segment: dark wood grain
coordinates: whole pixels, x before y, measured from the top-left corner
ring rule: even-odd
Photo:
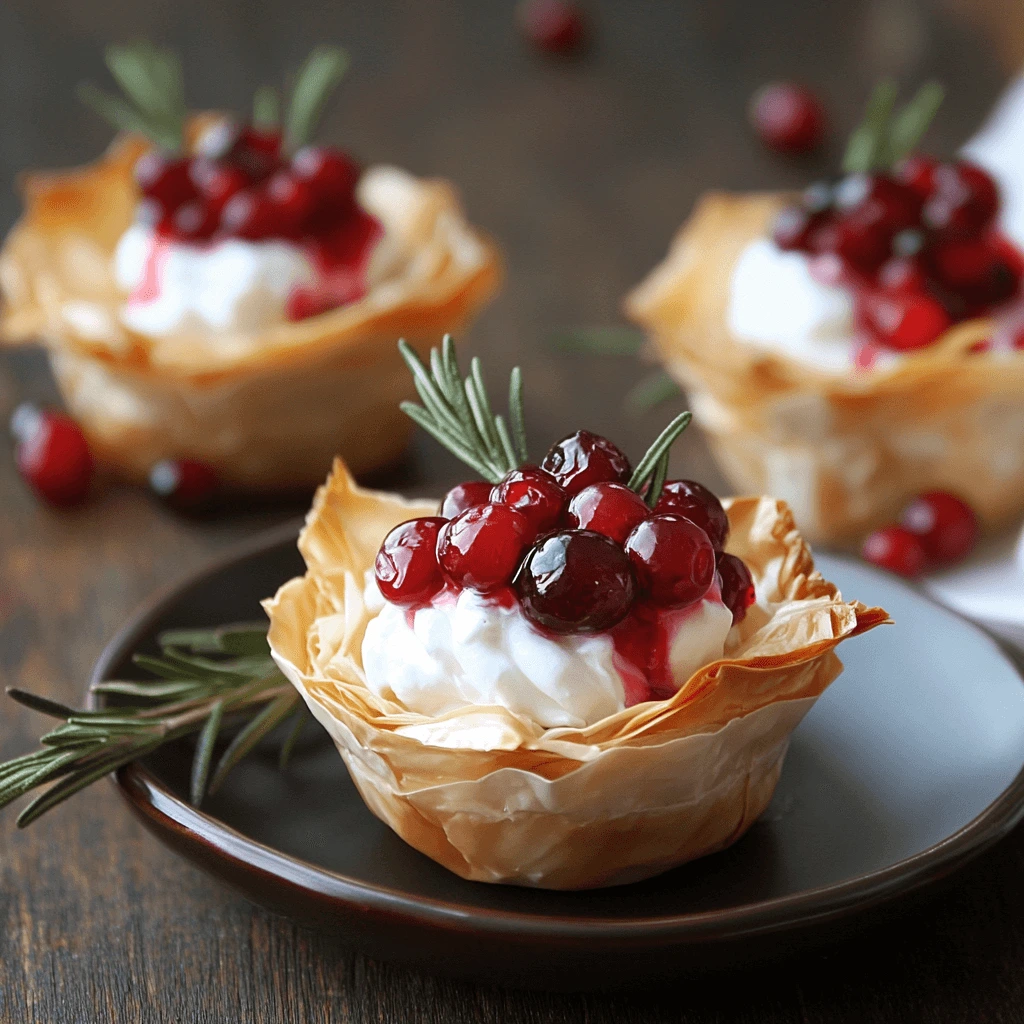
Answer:
[[[18,214],[11,186],[19,168],[77,163],[101,150],[108,133],[71,98],[76,81],[101,75],[99,52],[105,41],[144,35],[174,44],[187,54],[190,99],[197,105],[244,106],[255,85],[282,75],[320,37],[346,42],[356,65],[324,132],[371,162],[386,160],[458,182],[473,219],[503,241],[510,271],[504,292],[473,329],[471,341],[497,378],[519,361],[528,375],[528,418],[538,446],[580,424],[614,435],[635,453],[653,436],[665,412],[632,421],[620,412],[619,396],[643,371],[627,360],[589,361],[551,351],[544,338],[559,326],[616,321],[621,297],[659,257],[696,196],[707,187],[793,186],[828,167],[839,147],[810,167],[771,160],[749,137],[742,118],[751,89],[770,76],[797,76],[819,87],[840,124],[850,124],[875,76],[891,71],[910,83],[938,73],[952,94],[933,142],[948,151],[964,139],[997,93],[1004,75],[986,44],[955,16],[904,0],[777,0],[595,5],[596,43],[587,57],[566,66],[535,60],[512,31],[511,4],[451,0],[403,5],[230,0],[7,0],[0,8],[0,227]],[[142,832],[108,786],[99,786],[21,833],[9,814],[0,819],[0,1021],[517,1022],[931,1022],[1024,1020],[1024,835],[1020,831],[970,868],[928,908],[907,907],[906,921],[774,972],[683,983],[670,993],[579,997],[510,992],[425,977],[348,954],[334,937],[310,933],[258,910],[174,857]],[[77,514],[59,515],[40,509],[21,486],[6,448],[0,451],[0,681],[75,701],[102,646],[136,603],[158,586],[263,525],[294,515],[302,505],[243,509],[201,524],[177,519],[136,492],[110,487]],[[18,352],[0,361],[0,416],[21,399],[53,397],[41,357]],[[456,463],[420,441],[395,485],[435,494],[460,475]],[[10,703],[0,706],[0,757],[21,753],[35,738],[41,721]],[[680,447],[676,468],[721,483],[696,434]]]

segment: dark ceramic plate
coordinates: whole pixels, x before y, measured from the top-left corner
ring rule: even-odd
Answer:
[[[730,849],[638,885],[581,893],[556,893],[464,882],[408,847],[365,809],[331,744],[313,737],[285,775],[270,756],[249,759],[200,813],[185,803],[191,751],[183,745],[120,772],[117,782],[133,810],[161,840],[261,904],[324,928],[377,958],[403,960],[458,974],[565,988],[626,983],[773,956],[822,939],[876,914],[892,901],[948,874],[1006,833],[1024,814],[1024,688],[1014,666],[985,634],[890,578],[851,561],[821,556],[819,566],[849,595],[887,608],[898,623],[843,645],[846,670],[796,731],[773,804],[747,835]],[[96,669],[96,679],[131,674],[129,656],[165,628],[258,618],[258,601],[303,569],[291,531],[271,533],[156,599],[112,642]]]

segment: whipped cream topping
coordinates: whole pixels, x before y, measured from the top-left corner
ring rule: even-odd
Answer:
[[[298,246],[281,240],[255,241],[228,239],[211,244],[195,245],[157,237],[151,228],[137,223],[126,229],[113,254],[116,283],[130,295],[120,314],[125,325],[140,333],[152,336],[191,332],[214,333],[256,332],[284,321],[287,297],[295,286],[312,286],[317,274],[311,261]]]
[[[637,693],[637,669],[620,657],[610,634],[553,635],[534,627],[510,593],[499,599],[465,590],[458,594],[442,593],[431,605],[412,611],[387,602],[367,627],[361,651],[368,688],[383,697],[394,699],[413,712],[435,717],[464,706],[503,707],[544,727],[585,727],[625,708],[628,693]],[[664,613],[669,637],[668,662],[677,687],[701,667],[722,656],[733,617],[714,591],[710,597],[689,608]]]
[[[735,337],[752,345],[784,354],[790,358],[826,371],[845,372],[853,365],[855,352],[853,295],[845,288],[823,283],[812,275],[808,256],[802,252],[781,250],[769,238],[759,238],[751,242],[742,252],[733,269],[726,323]]]

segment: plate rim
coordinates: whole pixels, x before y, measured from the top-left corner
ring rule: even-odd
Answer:
[[[178,839],[174,851],[210,870],[209,858],[239,872],[262,871],[278,881],[351,912],[386,915],[393,921],[457,932],[485,933],[499,937],[524,936],[569,942],[640,941],[653,944],[739,940],[767,932],[787,931],[836,921],[911,893],[946,877],[1007,835],[1024,817],[1024,767],[993,801],[965,825],[920,852],[876,871],[780,897],[723,908],[667,915],[618,918],[544,914],[473,906],[421,896],[333,871],[259,842],[175,795],[141,763],[132,763],[110,776],[121,797],[166,846],[171,835]],[[96,707],[99,698],[91,690],[181,592],[243,560],[296,541],[301,522],[291,521],[254,534],[155,591],[125,622],[104,647],[91,672],[88,704]],[[1005,660],[1024,685],[1024,676],[1000,644],[982,628],[903,581],[891,577],[891,582],[908,594],[961,621]],[[877,573],[849,556],[829,552],[828,557]],[[202,863],[193,854],[205,851]]]

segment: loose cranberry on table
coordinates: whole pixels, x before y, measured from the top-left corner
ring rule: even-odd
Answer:
[[[199,511],[207,508],[221,489],[217,472],[207,464],[198,460],[185,458],[162,460],[154,465],[149,474],[149,484],[154,493],[172,507],[182,511]]]
[[[585,430],[580,430],[556,443],[548,452],[541,465],[571,497],[590,485],[608,481],[626,484],[631,474],[631,466],[627,457],[611,441]]]
[[[591,633],[611,628],[627,615],[634,602],[636,586],[629,559],[621,546],[601,534],[584,530],[558,532],[543,538],[530,550],[515,579],[515,588],[525,614],[536,624],[558,633]]]
[[[654,603],[665,606],[685,606],[703,598],[714,581],[716,569],[715,551],[707,534],[690,520],[676,514],[657,514],[639,524],[629,536],[625,548],[637,577],[640,588]]]
[[[865,560],[889,571],[905,577],[911,578],[921,575],[927,567],[927,556],[920,537],[904,527],[894,525],[883,528],[872,533],[865,539],[862,548],[862,555]]]
[[[751,573],[745,563],[738,557],[729,553],[721,553],[717,560],[717,568],[723,604],[732,612],[734,625],[741,622],[746,616],[748,610],[756,601],[756,592]]]
[[[516,509],[528,519],[534,536],[556,528],[561,525],[569,499],[567,494],[550,474],[536,466],[523,466],[510,472],[494,487],[489,496],[491,502]]]
[[[501,504],[487,504],[470,508],[444,525],[437,539],[437,559],[444,573],[455,586],[487,593],[508,585],[518,568],[523,552],[534,536],[529,519],[519,511]]]
[[[919,495],[904,510],[901,516],[901,525],[918,538],[929,561],[935,565],[952,563],[960,560],[968,554],[976,542],[979,534],[979,525],[976,515],[968,504],[949,492],[932,491]]]
[[[517,19],[523,33],[529,42],[541,51],[552,54],[567,54],[578,50],[586,39],[586,24],[581,8],[569,0],[522,0],[517,8]]]
[[[81,503],[88,495],[94,471],[94,461],[84,434],[78,424],[68,416],[58,412],[39,409],[26,402],[16,409],[10,421],[10,430],[16,442],[15,459],[20,473],[38,495],[48,502],[58,506],[68,506]]]
[[[749,115],[752,126],[766,146],[779,152],[790,154],[808,153],[818,147],[823,140],[825,129],[825,113],[820,101],[808,88],[791,83],[780,82],[766,85],[755,93],[750,104]]]
[[[715,494],[699,482],[687,480],[666,481],[654,511],[659,514],[673,513],[683,516],[701,528],[707,535],[716,551],[722,551],[729,532],[729,521],[721,502]]]
[[[651,515],[651,511],[639,495],[624,485],[612,482],[604,482],[588,486],[573,497],[568,510],[568,522],[574,527],[599,533],[622,545],[637,525]]]
[[[439,517],[425,517],[400,524],[389,533],[382,544],[375,561],[375,575],[380,591],[387,600],[400,605],[411,606],[427,603],[446,584],[438,563],[436,551],[439,534],[448,521]]]
[[[485,481],[470,481],[454,486],[446,495],[442,502],[440,515],[447,519],[453,519],[462,512],[474,506],[488,504],[493,485]]]

